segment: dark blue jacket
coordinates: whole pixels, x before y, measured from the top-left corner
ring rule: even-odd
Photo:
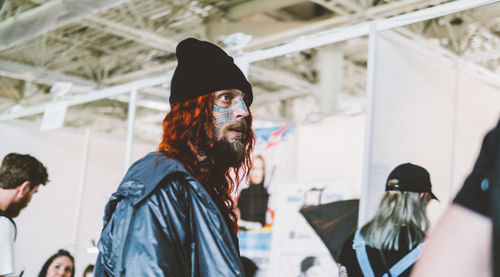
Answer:
[[[98,246],[100,252],[96,261],[95,276],[173,276],[177,277],[212,276],[244,276],[240,259],[239,252],[222,214],[202,185],[193,177],[186,170],[178,161],[170,159],[158,152],[152,152],[132,165],[126,174],[117,191],[110,198],[105,209],[104,224]]]

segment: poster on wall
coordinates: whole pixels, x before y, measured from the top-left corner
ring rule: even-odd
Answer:
[[[240,187],[237,196],[237,203],[239,215],[239,226],[240,230],[238,234],[241,255],[248,258],[257,266],[258,270],[256,276],[266,276],[268,266],[271,252],[271,239],[272,235],[276,209],[275,201],[277,193],[280,189],[280,185],[283,181],[290,182],[293,176],[289,176],[293,165],[293,127],[288,125],[278,127],[257,129],[254,130],[256,141],[253,156],[253,166],[251,169],[248,183]]]
[[[317,183],[301,184],[285,187],[280,192],[277,200],[279,208],[276,215],[271,242],[272,253],[267,276],[337,276],[338,268],[329,251],[318,235],[308,223],[300,211],[302,209],[322,204],[329,203],[345,199],[347,197],[342,190],[335,189],[335,184]],[[342,182],[337,185],[342,186]]]

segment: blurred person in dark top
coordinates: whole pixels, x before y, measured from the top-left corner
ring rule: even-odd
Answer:
[[[389,175],[386,182],[386,191],[381,201],[378,209],[373,219],[357,230],[355,234],[345,242],[339,258],[339,263],[346,268],[349,277],[376,276],[382,276],[390,271],[392,276],[409,276],[413,265],[421,250],[421,244],[424,240],[429,227],[429,222],[426,210],[428,203],[433,199],[437,199],[431,189],[430,175],[427,170],[420,166],[409,163],[398,165]],[[398,266],[399,271],[395,270]],[[414,259],[404,258],[411,257]]]
[[[500,190],[500,119],[495,128],[488,132],[484,138],[480,152],[472,171],[466,179],[461,189],[452,203],[447,209],[431,233],[421,258],[417,263],[412,276],[420,277],[435,276],[452,276],[456,277],[467,276],[499,276],[500,264],[497,257],[492,256],[493,251],[499,251],[499,246],[500,203],[498,199]],[[494,239],[494,230],[496,230],[498,238]]]
[[[265,163],[264,159],[261,155],[257,155],[253,160],[252,166],[250,170],[249,179],[249,186],[240,192],[237,204],[240,212],[240,219],[246,221],[257,222],[261,224],[261,227],[264,227],[266,223],[266,216],[269,197],[269,194],[264,186],[265,176]]]

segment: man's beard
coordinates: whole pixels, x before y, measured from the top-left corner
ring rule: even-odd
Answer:
[[[5,212],[8,216],[13,218],[17,217],[20,213],[21,210],[25,208],[28,204],[28,194],[26,194],[23,198],[16,202],[11,203],[7,209],[6,208]]]
[[[245,161],[246,155],[246,144],[244,143],[244,139],[247,134],[247,130],[246,125],[244,121],[235,124],[230,126],[240,125],[241,129],[243,130],[243,134],[241,138],[235,139],[231,142],[228,139],[224,134],[221,138],[216,141],[212,150],[212,155],[214,162],[217,167],[239,167]],[[228,126],[225,129],[227,130],[231,128]]]
[[[224,137],[217,141],[214,146],[213,150],[213,154],[215,165],[223,167],[239,167],[244,162],[246,155],[246,148],[244,143],[240,140],[234,140],[233,142],[229,142],[226,137]]]

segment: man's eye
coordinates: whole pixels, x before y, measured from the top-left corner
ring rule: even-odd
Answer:
[[[229,95],[225,94],[223,95],[221,95],[220,98],[221,100],[226,101],[230,101],[231,99],[231,97]]]

